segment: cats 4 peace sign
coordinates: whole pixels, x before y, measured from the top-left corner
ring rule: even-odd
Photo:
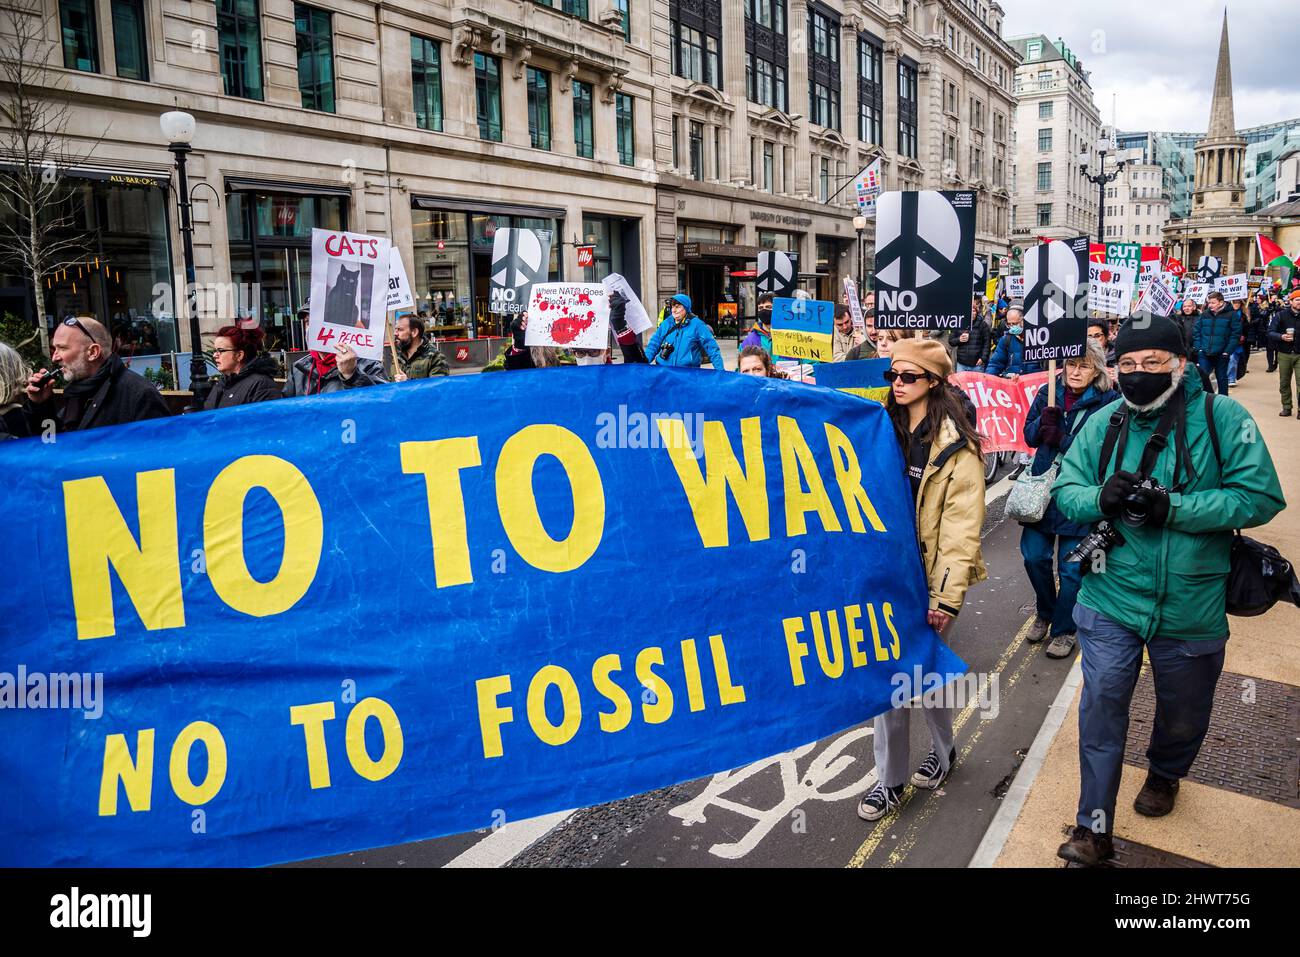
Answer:
[[[390,255],[390,241],[386,238],[340,231],[313,229],[308,345],[314,351],[332,353],[338,344],[349,345],[359,357],[382,361],[385,333]]]

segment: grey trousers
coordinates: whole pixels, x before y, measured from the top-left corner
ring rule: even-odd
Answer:
[[[943,693],[941,688],[937,695],[939,704],[924,704],[930,695],[911,701],[909,707],[894,708],[874,718],[873,746],[878,781],[891,788],[901,787],[909,782],[913,766],[910,757],[910,717],[914,710],[921,710],[929,728],[933,750],[939,755],[942,768],[946,772],[950,766],[949,757],[953,748],[953,708],[942,706]],[[954,621],[949,627],[945,639],[950,641],[956,626]]]

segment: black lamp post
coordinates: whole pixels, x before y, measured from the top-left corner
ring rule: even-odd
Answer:
[[[1120,173],[1127,164],[1124,160],[1116,161],[1113,171],[1108,174],[1105,169],[1105,162],[1107,154],[1113,152],[1113,145],[1109,139],[1103,137],[1096,142],[1096,150],[1099,154],[1097,174],[1089,174],[1090,157],[1088,153],[1081,153],[1078,158],[1080,169],[1084,178],[1097,185],[1099,190],[1099,207],[1098,242],[1104,245],[1106,241],[1105,234],[1105,186],[1119,178]]]
[[[866,216],[858,215],[853,218],[853,225],[857,235],[857,248],[858,256],[857,279],[858,294],[860,301],[864,293],[864,268],[865,264],[863,234],[867,223]]]
[[[190,114],[180,111],[170,111],[160,116],[160,125],[163,136],[168,142],[168,149],[174,154],[177,173],[177,201],[185,270],[185,291],[191,343],[191,385],[192,397],[190,408],[193,412],[202,409],[209,387],[206,359],[202,350],[201,333],[197,311],[197,292],[192,237],[191,201],[186,168],[186,156],[191,150],[190,144],[195,132],[195,120]]]

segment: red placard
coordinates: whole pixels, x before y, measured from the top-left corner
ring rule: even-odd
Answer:
[[[982,438],[982,449],[985,454],[996,452],[1034,452],[1024,443],[1024,425],[1030,408],[1037,393],[1047,381],[1048,373],[1044,372],[1023,375],[1016,381],[979,373],[966,372],[952,375],[949,381],[964,390],[977,409],[977,429]]]

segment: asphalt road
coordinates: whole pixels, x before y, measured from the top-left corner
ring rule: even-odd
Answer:
[[[984,694],[960,706],[955,722],[958,761],[947,783],[935,793],[909,790],[902,810],[871,826],[856,817],[857,799],[875,780],[870,722],[809,746],[733,771],[599,806],[484,831],[307,861],[292,866],[450,866],[705,867],[742,866],[828,867],[965,866],[971,858],[1068,672],[1069,661],[1052,661],[1023,640],[1022,630],[1032,615],[1032,596],[1019,555],[1019,526],[1006,520],[996,478],[983,534],[990,580],[972,590],[951,644],[979,677]],[[930,744],[923,719],[912,721],[912,752],[918,764]]]

